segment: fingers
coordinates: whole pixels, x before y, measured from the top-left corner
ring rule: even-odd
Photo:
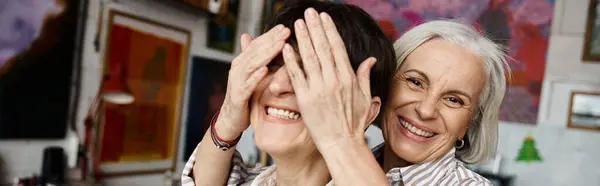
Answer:
[[[344,43],[341,37],[336,28],[335,24],[331,18],[327,13],[321,13],[320,18],[322,22],[324,31],[326,33],[326,37],[331,48],[331,52],[333,53],[333,57],[340,81],[344,84],[348,84],[351,83],[354,77],[354,72],[351,66]]]
[[[252,37],[250,35],[246,34],[242,34],[240,38],[240,40],[241,48],[242,52],[246,50],[250,44],[252,40]]]
[[[246,49],[239,56],[234,59],[235,63],[240,63],[245,65],[241,68],[249,72],[253,72],[262,67],[265,66],[274,58],[280,53],[282,48],[290,34],[290,30],[282,25],[276,26],[266,33],[260,36],[251,42]]]
[[[316,85],[322,81],[321,68],[314,50],[313,45],[308,32],[307,27],[303,20],[300,19],[295,22],[295,34],[297,39],[299,51],[302,61],[307,80],[310,85]]]
[[[285,65],[284,64],[285,67],[293,87],[296,94],[296,95],[301,96],[305,94],[305,93],[308,89],[308,85],[305,78],[304,73],[300,67],[299,68],[298,60],[294,51],[290,45],[289,44],[285,44],[283,51],[283,57]]]
[[[337,82],[337,74],[335,68],[334,60],[331,51],[331,47],[324,30],[321,19],[316,11],[312,8],[309,8],[305,11],[306,23],[308,30],[313,46],[315,52],[316,52],[319,63],[323,74],[323,79],[325,82],[329,82],[333,81]]]
[[[357,79],[359,86],[361,90],[366,96],[371,97],[370,84],[370,72],[372,68],[376,62],[376,58],[370,57],[361,63],[357,71]]]
[[[268,69],[265,65],[265,67],[262,67],[252,73],[250,76],[242,86],[240,90],[244,90],[241,96],[245,99],[243,100],[249,99],[252,94],[254,89],[258,86],[259,82],[264,78],[268,71]]]

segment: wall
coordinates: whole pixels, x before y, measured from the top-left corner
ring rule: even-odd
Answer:
[[[600,160],[597,159],[600,155],[600,133],[566,128],[570,95],[571,90],[584,91],[600,91],[600,63],[587,63],[581,60],[582,51],[589,0],[556,0],[545,77],[538,121],[536,126],[513,123],[501,123],[498,151],[504,159],[500,171],[505,174],[516,175],[516,185],[525,185],[529,186],[542,185],[546,186],[553,185],[600,185]],[[524,138],[530,131],[536,140],[537,148],[543,159],[542,163],[518,163],[514,161],[521,147]]]

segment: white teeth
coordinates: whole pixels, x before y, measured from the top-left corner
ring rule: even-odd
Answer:
[[[434,133],[425,131],[422,130],[417,128],[406,121],[402,119],[400,119],[400,123],[403,127],[407,129],[412,133],[419,136],[426,137],[431,137],[435,134]]]
[[[280,118],[294,120],[300,118],[300,114],[292,111],[280,109],[275,108],[271,107],[267,107],[267,113],[268,115]]]

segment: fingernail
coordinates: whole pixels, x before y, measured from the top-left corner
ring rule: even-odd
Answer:
[[[331,18],[327,13],[323,12],[324,13],[320,13],[320,16],[322,20],[325,20],[331,22],[332,19]]]
[[[281,24],[279,24],[273,28],[275,29],[273,30],[280,31],[285,27]]]
[[[284,46],[284,50],[287,52],[291,52],[291,50],[292,50],[290,45],[286,43]]]
[[[284,29],[279,32],[279,37],[282,38],[287,36],[289,30],[288,29]]]
[[[295,27],[301,29],[305,28],[304,27],[303,20],[302,19],[298,19],[295,23]]]
[[[371,59],[371,66],[373,66],[377,61],[377,59],[373,57]]]
[[[308,8],[305,12],[305,16],[308,18],[312,18],[311,19],[316,17],[317,16],[317,12],[312,8]]]

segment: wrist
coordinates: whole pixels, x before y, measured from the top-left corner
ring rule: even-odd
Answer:
[[[358,135],[356,136],[346,137],[328,140],[320,140],[322,141],[316,143],[317,148],[318,148],[321,153],[325,153],[339,151],[344,151],[349,149],[366,148],[368,149],[368,144],[366,143],[365,136],[363,135]]]
[[[221,139],[225,140],[226,141],[231,141],[236,139],[240,137],[243,131],[230,126],[230,125],[226,124],[229,123],[222,113],[218,115],[220,115],[212,127],[214,127],[214,131],[217,136]]]

